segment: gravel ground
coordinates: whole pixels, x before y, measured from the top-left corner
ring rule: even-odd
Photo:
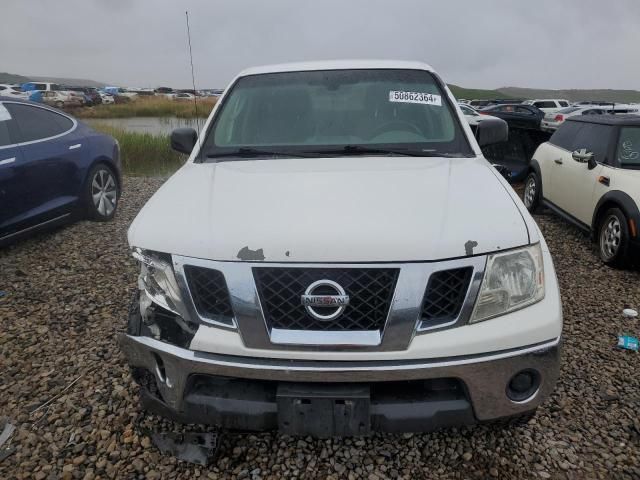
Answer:
[[[622,321],[621,312],[625,306],[640,307],[639,271],[617,271],[602,266],[588,240],[573,228],[547,213],[537,218],[554,256],[564,301],[565,345],[560,383],[529,425],[504,429],[492,426],[448,430],[424,435],[378,435],[370,438],[322,440],[300,439],[270,434],[225,436],[217,460],[207,469],[180,462],[173,457],[161,455],[142,432],[141,427],[183,430],[154,416],[139,416],[136,387],[115,342],[115,333],[124,328],[130,293],[135,283],[136,267],[127,252],[126,230],[132,218],[161,182],[154,179],[125,179],[125,194],[115,221],[105,224],[83,222],[38,236],[0,252],[0,290],[7,293],[0,299],[0,416],[10,417],[18,427],[11,441],[17,451],[0,464],[0,478],[250,478],[390,478],[431,479],[494,478],[640,478],[640,423],[636,414],[640,404],[640,378],[637,374],[638,354],[615,349],[616,335],[623,331],[640,334],[638,320]]]

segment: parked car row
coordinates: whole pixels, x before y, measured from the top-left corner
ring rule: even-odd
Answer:
[[[559,100],[549,99],[547,100],[528,100],[521,103],[512,102],[508,103],[501,100],[495,101],[481,101],[483,102],[495,102],[477,109],[473,107],[472,102],[460,103],[468,109],[464,114],[469,118],[478,115],[489,115],[503,119],[508,122],[510,127],[534,130],[541,130],[553,133],[567,118],[580,115],[601,115],[606,113],[615,114],[640,114],[640,105],[628,104],[619,104],[600,102],[581,102],[570,106],[567,100]]]
[[[582,115],[624,114],[636,114],[640,113],[640,108],[636,105],[614,104],[589,104],[587,105],[577,105],[558,110],[554,113],[549,113],[544,116],[541,123],[541,129],[547,131],[553,132],[565,121],[571,117]]]
[[[28,82],[21,85],[21,91],[26,95],[21,98],[26,98],[33,101],[43,103],[58,108],[72,108],[82,106],[91,106],[103,103],[104,94],[94,87],[86,87],[62,85],[50,82]]]
[[[109,86],[100,89],[93,87],[63,85],[52,82],[25,82],[21,85],[11,84],[0,84],[0,96],[24,99],[45,104],[57,108],[74,108],[82,106],[92,106],[100,104],[127,103],[140,97],[159,96],[179,101],[191,101],[196,97],[219,97],[224,90],[216,89],[192,90],[177,90],[167,87],[160,87],[156,89],[144,88],[128,88]]]

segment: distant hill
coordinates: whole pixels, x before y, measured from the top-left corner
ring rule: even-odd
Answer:
[[[101,88],[108,84],[87,79],[67,78],[60,77],[38,76],[31,76],[28,78],[32,81],[45,82],[49,82],[72,86],[93,87]]]
[[[12,74],[4,72],[0,72],[0,83],[11,84],[20,84],[28,81],[30,80],[26,77],[19,75]]]
[[[517,98],[502,91],[497,90],[471,89],[465,88],[455,85],[449,84],[448,86],[456,98],[459,99],[474,100],[472,99],[485,100],[503,98]]]
[[[107,84],[87,79],[67,78],[44,76],[30,76],[18,75],[4,72],[0,72],[0,83],[19,84],[31,81],[48,82],[56,83],[73,86],[99,87],[103,87]]]
[[[507,96],[519,98],[532,99],[557,98],[566,99],[572,102],[589,100],[624,103],[640,103],[640,91],[632,90],[590,89],[583,90],[573,89],[561,90],[539,89],[512,87],[504,87],[497,90]]]
[[[501,98],[528,99],[532,99],[557,98],[566,99],[573,102],[590,100],[623,103],[640,103],[640,91],[632,90],[592,89],[568,89],[562,90],[542,89],[511,87],[503,87],[495,90],[475,89],[469,89],[454,85],[449,85],[449,87],[456,98],[461,98],[469,100],[476,99],[480,100]]]

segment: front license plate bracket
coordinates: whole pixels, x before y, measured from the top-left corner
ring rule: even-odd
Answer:
[[[328,385],[306,384],[286,384],[278,385],[276,396],[277,402],[279,431],[285,434],[302,436],[309,435],[322,438],[337,436],[361,436],[370,434],[370,390],[368,385]]]

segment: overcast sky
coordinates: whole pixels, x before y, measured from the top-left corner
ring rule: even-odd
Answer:
[[[3,0],[0,9],[0,70],[17,74],[85,78],[121,85],[189,87],[191,83],[184,11],[189,9],[197,88],[224,87],[238,71],[248,66],[303,60],[350,58],[414,59],[430,63],[447,82],[467,87],[488,88],[511,86],[546,88],[617,88],[640,89],[640,0],[480,0],[98,0]]]

